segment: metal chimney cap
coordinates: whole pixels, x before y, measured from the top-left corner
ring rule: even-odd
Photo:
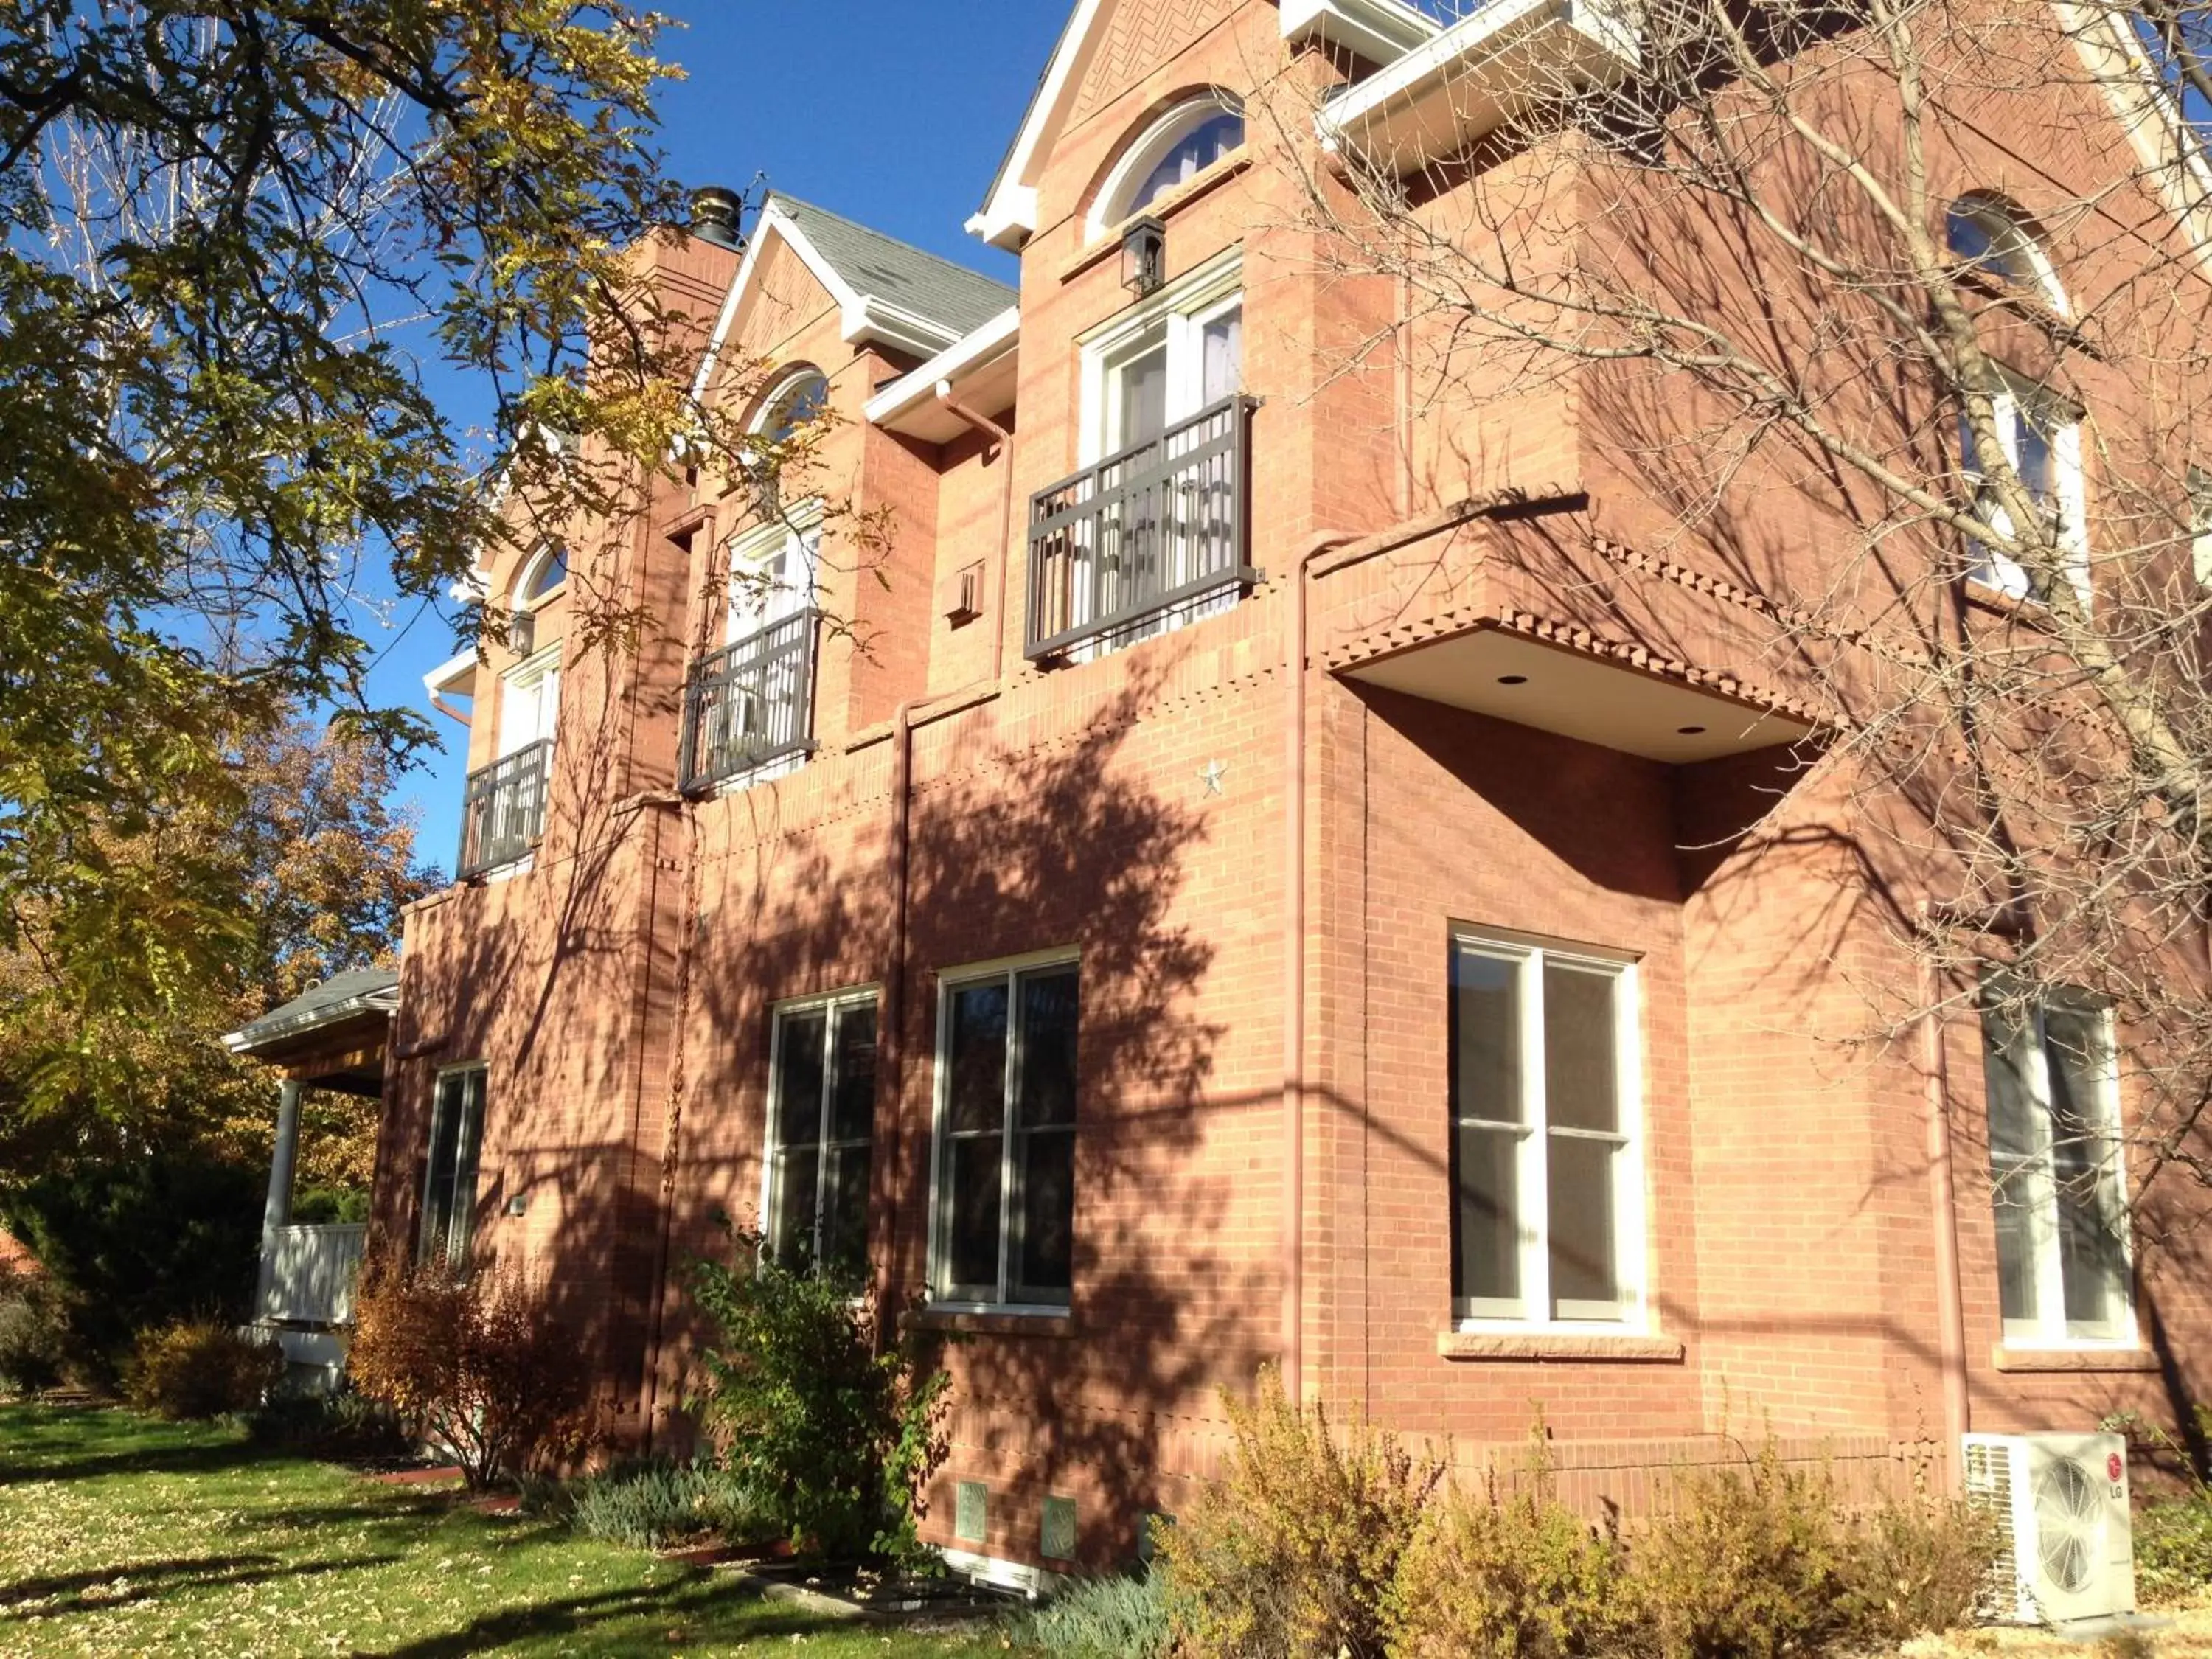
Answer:
[[[715,246],[734,250],[743,246],[739,228],[743,199],[735,191],[721,186],[706,186],[693,191],[689,234]]]

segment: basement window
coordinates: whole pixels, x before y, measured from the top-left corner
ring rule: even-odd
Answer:
[[[940,994],[932,1216],[931,1296],[937,1305],[1056,1312],[1069,1306],[1073,1279],[1074,1171],[1078,1093],[1079,966],[1065,957],[947,977]]]
[[[1465,1328],[1638,1329],[1642,1321],[1642,1194],[1635,970],[1628,962],[1570,947],[1503,936],[1462,934],[1453,940],[1450,960],[1449,1098],[1454,1312]]]
[[[857,1279],[866,1267],[876,1088],[877,995],[872,989],[779,1009],[775,1022],[763,1215],[767,1218],[768,1246],[779,1263]]]

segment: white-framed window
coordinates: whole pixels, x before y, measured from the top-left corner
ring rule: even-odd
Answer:
[[[1644,1324],[1644,1246],[1636,969],[1631,962],[1587,950],[1505,934],[1460,931],[1451,941],[1449,1061],[1454,1314],[1467,1327],[1637,1329]]]
[[[730,544],[730,577],[726,636],[728,644],[746,639],[816,605],[823,507],[818,499],[793,505],[770,521],[738,534]]]
[[[2086,603],[2090,594],[2086,492],[2081,427],[2075,412],[2044,390],[2002,369],[1992,394],[1992,415],[2005,459],[2052,528],[2067,556],[2069,577]],[[1975,438],[1962,407],[1959,428],[1962,471],[1978,499],[1978,514],[2002,534],[2013,534],[2009,516],[1990,496]],[[1969,578],[2016,599],[2029,596],[2028,574],[2016,561],[1986,544],[1976,542]]]
[[[1243,310],[1242,247],[1230,250],[1081,337],[1082,418],[1079,440],[1080,459],[1085,466],[1146,443],[1242,389],[1243,379]]]
[[[2023,998],[1995,975],[1983,987],[1982,1027],[2001,1310],[2006,1341],[2039,1346],[2130,1344],[2134,1339],[2132,1291],[2116,1061],[2109,1010],[2076,993]]]
[[[1163,113],[1124,152],[1100,187],[1086,222],[1087,240],[1097,240],[1120,223],[1210,169],[1242,148],[1246,136],[1242,105],[1231,94],[1211,89],[1184,100]]]
[[[751,431],[772,443],[787,440],[805,424],[819,417],[827,404],[830,388],[826,375],[811,365],[800,365],[792,369],[769,390],[751,424]]]
[[[930,1263],[931,1300],[941,1305],[1053,1311],[1068,1307],[1072,1292],[1079,1080],[1079,965],[1065,954],[950,974],[940,980]]]
[[[2200,586],[2212,586],[2212,471],[2193,463],[2187,469],[2186,480],[2190,520],[2191,565],[2194,579]]]
[[[418,1254],[423,1262],[441,1262],[457,1271],[466,1269],[473,1235],[477,1191],[478,1166],[485,1099],[486,1068],[481,1062],[440,1070],[434,1085],[422,1208]]]
[[[564,590],[568,574],[568,549],[557,543],[551,543],[538,550],[520,570],[512,596],[511,609],[518,612],[532,611],[554,599]]]
[[[769,1249],[785,1265],[813,1267],[857,1280],[866,1268],[875,1104],[878,996],[872,988],[785,1006],[775,1012],[763,1206]]]
[[[1992,276],[2008,284],[2033,291],[2058,316],[2069,315],[2068,300],[2051,260],[2039,238],[2015,210],[1995,198],[1972,192],[1953,202],[1946,213],[1946,245],[1963,269]]]

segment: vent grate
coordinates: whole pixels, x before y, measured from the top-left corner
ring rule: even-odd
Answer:
[[[1965,1486],[1968,1501],[1990,1513],[1996,1524],[2000,1546],[1991,1565],[1984,1593],[1984,1613],[2000,1616],[2008,1614],[2023,1581],[2019,1566],[2014,1525],[2012,1459],[2008,1449],[2000,1444],[1973,1443],[1965,1448]]]

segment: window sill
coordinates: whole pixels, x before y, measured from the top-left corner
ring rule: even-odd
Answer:
[[[2006,1373],[2154,1372],[2160,1368],[2159,1358],[2151,1350],[2137,1347],[2033,1347],[2000,1344],[1992,1348],[1993,1369]]]
[[[1484,1360],[1517,1361],[1577,1360],[1620,1363],[1679,1364],[1684,1360],[1684,1346],[1679,1340],[1644,1335],[1543,1332],[1450,1331],[1438,1334],[1436,1348],[1441,1358],[1455,1361]]]
[[[908,1322],[916,1329],[954,1334],[1058,1337],[1072,1336],[1075,1331],[1071,1311],[1065,1310],[977,1311],[949,1308],[924,1308]]]

